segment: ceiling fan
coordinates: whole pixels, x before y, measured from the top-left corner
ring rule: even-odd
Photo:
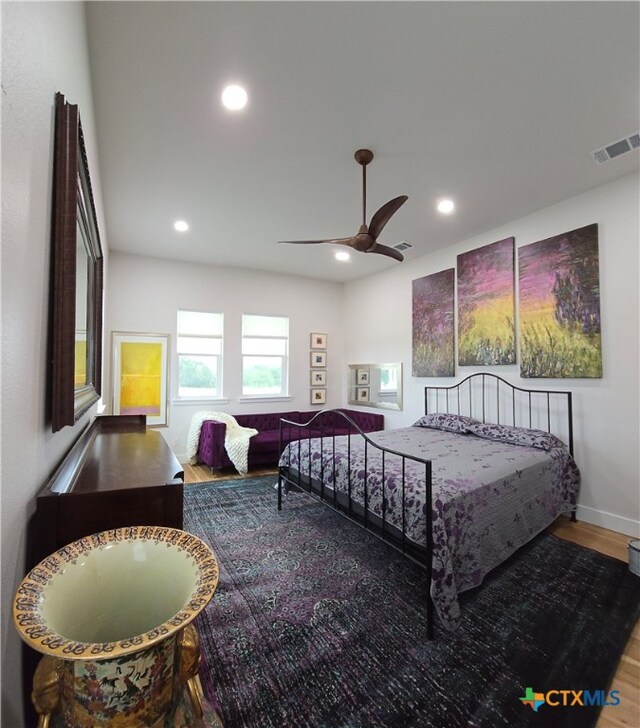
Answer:
[[[405,194],[391,200],[384,205],[374,214],[368,227],[366,223],[366,167],[373,160],[374,154],[369,149],[358,149],[354,155],[356,162],[362,166],[363,188],[363,210],[362,223],[357,234],[351,237],[319,240],[279,241],[280,243],[293,244],[316,244],[325,243],[343,245],[353,248],[360,252],[382,254],[400,261],[404,261],[404,256],[398,251],[391,247],[378,243],[377,239],[390,219],[408,198]]]

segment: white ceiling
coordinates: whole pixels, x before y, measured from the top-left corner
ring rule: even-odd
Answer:
[[[108,243],[111,249],[172,259],[260,269],[341,281],[410,263],[411,259],[480,233],[639,169],[637,150],[597,167],[588,153],[639,130],[639,3],[633,2],[91,2],[86,5]],[[356,233],[361,219],[361,170],[352,157],[361,146],[372,149],[376,157],[368,169],[368,219],[385,201],[404,193],[410,197],[385,228],[379,241],[390,246],[406,239],[415,245],[402,264],[379,255],[353,254],[349,264],[335,262],[332,246],[278,246],[278,240],[349,236]],[[218,96],[229,81],[243,83],[251,98],[244,113],[230,113],[221,107]],[[455,216],[443,217],[433,207],[440,196],[452,196],[458,205]],[[190,222],[189,233],[177,234],[171,225],[178,218]]]

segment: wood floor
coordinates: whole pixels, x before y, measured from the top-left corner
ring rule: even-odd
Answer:
[[[622,726],[630,726],[637,728],[640,724],[640,620],[636,625],[626,647],[610,689],[619,691],[621,700],[619,706],[610,706],[603,708],[596,728],[618,728]],[[548,530],[558,536],[624,561],[628,563],[628,553],[627,546],[630,538],[625,535],[583,522],[572,523],[568,518],[560,517]],[[201,465],[193,466],[187,464],[183,466],[185,471],[185,483],[195,483],[215,480],[238,479],[244,477],[230,470],[212,474],[209,468]],[[250,477],[256,477],[263,475],[275,474],[277,469],[251,470]],[[558,690],[585,687],[591,689],[603,689],[605,686],[558,686]]]
[[[189,483],[208,482],[218,480],[241,479],[247,477],[259,477],[263,475],[277,474],[277,468],[252,469],[248,476],[238,474],[234,469],[229,468],[219,471],[212,471],[208,466],[202,465],[198,465],[182,464],[185,475],[184,483],[189,484]]]

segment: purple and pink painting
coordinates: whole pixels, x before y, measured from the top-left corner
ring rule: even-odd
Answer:
[[[454,335],[454,269],[450,268],[412,281],[412,309],[413,341],[412,374],[417,377],[447,377],[455,375]]]
[[[518,254],[519,270],[520,358],[521,376],[529,378],[594,378],[602,376],[601,333],[599,278],[598,232],[597,223],[521,247]]]
[[[458,363],[463,366],[502,365],[514,364],[516,360],[515,333],[515,298],[514,237],[504,239],[457,256],[458,345]]]

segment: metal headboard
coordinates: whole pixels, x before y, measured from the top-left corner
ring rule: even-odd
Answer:
[[[465,415],[484,422],[540,429],[556,435],[567,443],[570,452],[573,456],[573,426],[572,395],[570,391],[527,389],[515,386],[498,375],[482,372],[471,374],[457,384],[449,386],[429,385],[425,386],[425,414],[440,412]]]

